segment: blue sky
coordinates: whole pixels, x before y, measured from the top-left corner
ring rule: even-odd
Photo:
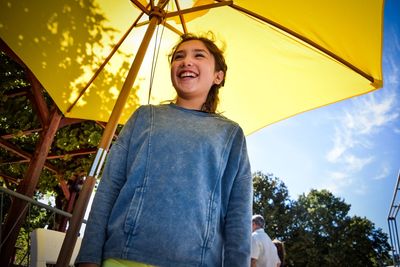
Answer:
[[[375,223],[376,227],[382,228],[388,234],[387,217],[400,167],[400,30],[400,0],[387,0],[385,6],[383,65],[384,87],[380,90],[298,115],[267,127],[247,137],[249,155],[253,171],[261,171],[265,173],[272,173],[283,181],[288,188],[291,198],[296,199],[301,193],[307,193],[312,189],[328,189],[337,197],[342,198],[346,203],[351,205],[350,215],[365,217]]]

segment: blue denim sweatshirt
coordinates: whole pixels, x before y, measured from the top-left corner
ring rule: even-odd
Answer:
[[[252,200],[252,180],[246,147],[245,135],[239,125],[219,115],[186,109],[173,104],[154,106],[149,105],[140,107],[125,125],[118,139],[111,148],[91,210],[77,262],[88,262],[100,264],[104,259],[111,258],[125,259],[164,267],[208,266],[245,267],[250,265]]]

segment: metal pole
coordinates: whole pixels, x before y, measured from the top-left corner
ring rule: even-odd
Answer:
[[[396,249],[395,262],[395,266],[398,266],[399,264],[399,256],[400,244],[398,231],[397,224],[396,220],[393,220],[394,227],[393,232],[394,230],[394,244]]]
[[[72,217],[72,214],[64,211],[45,204],[37,201],[27,196],[8,189],[3,187],[0,187],[0,191],[12,196],[16,197],[23,200],[27,202],[46,209],[51,211],[62,216],[64,216],[70,218]]]
[[[394,223],[394,218],[389,218],[388,221],[389,234],[391,246],[392,258],[393,263],[396,267],[396,256],[398,249],[395,245],[395,240],[393,239],[396,239],[394,235],[394,231],[393,227]]]
[[[400,189],[400,170],[399,172],[397,182],[395,187],[393,196],[389,211],[388,217],[387,220],[388,220],[389,234],[392,254],[394,266],[399,266],[400,241],[399,238],[396,219],[400,208],[400,204],[396,204],[397,194]]]

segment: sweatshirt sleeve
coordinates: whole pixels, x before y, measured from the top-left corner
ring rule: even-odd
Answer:
[[[225,242],[224,253],[224,266],[239,267],[250,266],[251,236],[252,197],[253,192],[251,172],[247,151],[245,137],[241,128],[239,128],[237,133],[234,137],[226,169],[225,175],[233,176],[233,184],[230,193],[228,207],[225,220],[224,235]]]
[[[140,109],[140,107],[132,116],[122,130],[117,140],[112,146],[106,160],[106,162],[99,185],[94,198],[79,253],[75,263],[94,263],[101,265],[103,253],[103,247],[107,237],[107,224],[111,211],[120,191],[126,180],[126,162],[130,136],[132,131]]]

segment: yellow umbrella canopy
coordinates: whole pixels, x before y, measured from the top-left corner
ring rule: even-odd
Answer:
[[[66,117],[108,121],[93,164],[78,198],[56,266],[64,266],[68,264],[87,205],[117,122],[123,123],[140,104],[156,103],[175,98],[169,76],[167,54],[183,32],[213,32],[226,46],[226,58],[228,65],[227,80],[220,93],[221,103],[219,110],[227,117],[239,123],[247,134],[290,116],[371,91],[382,87],[381,57],[382,53],[382,28],[383,0],[340,0],[330,1],[308,0],[304,1],[292,0],[281,1],[275,0],[254,1],[200,0],[195,1],[185,0],[56,0],[5,0],[0,2],[0,37],[27,66],[39,80]]]
[[[0,37],[26,64],[42,84],[66,117],[108,121],[130,65],[136,54],[146,30],[150,18],[155,14],[162,17],[159,21],[160,25],[154,34],[130,95],[119,120],[123,124],[139,104],[156,103],[175,98],[169,74],[168,54],[182,32],[203,32],[212,31],[224,46],[228,69],[226,84],[220,91],[221,104],[219,110],[227,117],[239,123],[247,134],[296,114],[368,92],[382,87],[382,75],[381,66],[382,44],[383,0],[321,1],[317,0],[255,1],[242,0],[228,1],[197,0],[168,1],[162,11],[151,11],[158,3],[153,1],[137,0],[48,1],[8,0],[0,2]],[[149,99],[150,84],[152,89]]]

